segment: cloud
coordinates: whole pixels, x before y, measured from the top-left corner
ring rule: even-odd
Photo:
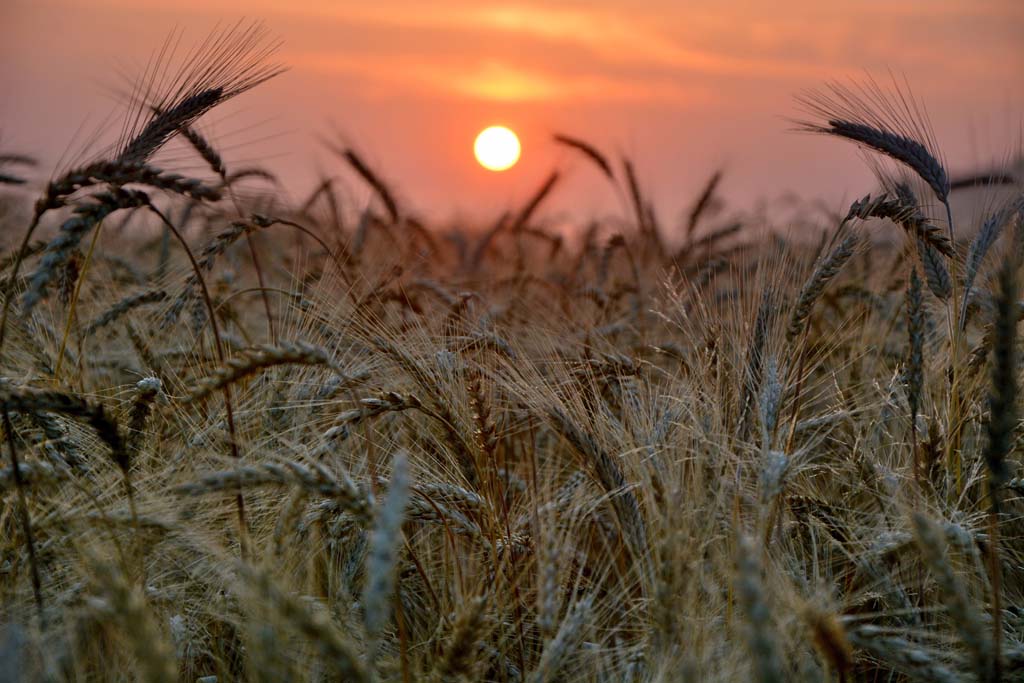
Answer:
[[[483,60],[469,64],[438,61],[427,62],[411,57],[392,56],[367,58],[332,52],[305,52],[287,54],[288,61],[294,66],[353,75],[386,86],[409,86],[430,93],[444,92],[452,96],[491,101],[518,102],[555,101],[567,100],[576,101],[600,100],[605,101],[670,101],[680,103],[691,103],[708,100],[711,94],[700,88],[685,87],[678,82],[655,79],[637,79],[617,78],[594,74],[569,74],[525,68],[495,60]]]
[[[920,72],[933,71],[968,79],[980,69],[996,70],[999,78],[1012,78],[1022,62],[1013,31],[1024,18],[1024,4],[1007,0],[862,0],[857,3],[822,3],[818,0],[793,0],[777,5],[751,0],[693,0],[682,5],[675,0],[592,0],[587,5],[564,1],[511,0],[497,3],[472,3],[465,0],[382,0],[372,3],[332,0],[245,0],[246,11],[307,26],[307,36],[321,39],[330,34],[382,37],[370,50],[416,53],[424,60],[436,60],[438,52],[454,53],[464,49],[466,58],[498,57],[510,68],[525,68],[509,51],[512,44],[531,60],[567,67],[571,62],[586,63],[590,72],[621,82],[624,78],[608,75],[616,71],[691,82],[722,77],[808,82],[888,66]],[[241,0],[160,0],[153,5],[215,14],[238,10]],[[505,76],[502,87],[488,86],[496,97],[501,92],[539,93],[545,88],[536,78]],[[131,0],[96,0],[114,6],[138,6]],[[663,83],[655,89],[672,90]]]
[[[752,58],[729,55],[725,50],[704,50],[684,46],[682,38],[666,35],[641,19],[642,14],[627,8],[621,11],[590,8],[555,7],[530,4],[510,4],[481,6],[439,2],[430,4],[337,6],[306,5],[300,12],[321,12],[344,22],[434,30],[501,33],[583,48],[606,63],[645,65],[707,74],[814,75],[825,74],[823,66],[812,62],[774,58],[763,55]]]

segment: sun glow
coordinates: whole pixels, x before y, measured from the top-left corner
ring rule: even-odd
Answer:
[[[521,150],[520,143],[515,133],[507,127],[501,126],[490,126],[479,133],[474,144],[474,154],[481,166],[492,171],[504,171],[515,165],[519,159]]]

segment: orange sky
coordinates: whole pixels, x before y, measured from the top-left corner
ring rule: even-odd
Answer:
[[[666,222],[673,222],[716,168],[726,169],[722,192],[741,206],[791,190],[833,202],[871,189],[872,179],[851,146],[789,131],[788,117],[799,115],[792,94],[828,80],[868,72],[885,77],[888,69],[904,75],[929,111],[942,151],[954,173],[1000,159],[1019,147],[1024,116],[1024,0],[864,0],[856,2],[729,0],[610,0],[488,3],[439,0],[429,2],[321,0],[63,0],[3,0],[0,9],[0,147],[35,154],[51,166],[65,149],[81,144],[80,125],[89,131],[118,108],[109,93],[125,80],[119,73],[135,74],[174,26],[184,30],[186,44],[204,37],[216,22],[257,16],[285,42],[279,57],[291,70],[212,114],[201,126],[235,164],[265,162],[298,197],[314,185],[319,170],[349,179],[348,205],[359,209],[366,192],[320,144],[317,136],[336,136],[357,148],[395,186],[404,202],[424,213],[446,217],[457,211],[489,216],[522,199],[555,166],[568,173],[552,207],[588,215],[617,210],[616,200],[596,171],[549,140],[556,131],[587,139],[612,154],[628,154]],[[477,167],[471,152],[474,134],[490,123],[507,124],[522,136],[523,158],[513,170],[495,174]]]

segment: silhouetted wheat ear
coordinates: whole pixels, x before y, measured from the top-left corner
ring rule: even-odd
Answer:
[[[192,122],[221,102],[224,92],[222,87],[208,89],[187,97],[171,108],[157,113],[136,137],[130,141],[117,157],[119,161],[132,162],[143,162],[167,142],[172,136],[186,128]]]
[[[614,181],[615,178],[613,170],[606,157],[594,146],[580,139],[560,134],[554,134],[553,139],[558,143],[564,145],[581,153],[594,163],[608,179]]]
[[[949,192],[949,181],[944,167],[922,143],[907,137],[885,130],[881,130],[865,124],[835,119],[828,121],[828,127],[811,128],[817,132],[830,134],[851,140],[889,156],[906,165],[917,173],[935,193],[939,200],[945,202]]]
[[[392,224],[397,224],[399,220],[399,211],[398,204],[388,186],[353,149],[346,149],[340,153],[343,157],[357,173],[374,191],[385,207]]]
[[[950,185],[947,171],[939,159],[934,138],[926,112],[909,91],[908,87],[893,80],[891,89],[885,90],[873,79],[869,78],[863,82],[849,85],[836,82],[827,83],[823,89],[802,93],[796,100],[818,121],[798,121],[800,130],[831,135],[845,139],[890,158],[910,168],[926,182],[939,200],[948,206]]]
[[[723,175],[722,171],[717,171],[712,174],[690,212],[688,216],[686,228],[686,237],[687,243],[691,242],[701,218],[704,214],[711,206],[715,197],[715,193]]]
[[[630,198],[633,207],[637,228],[641,234],[647,235],[660,247],[660,237],[648,211],[646,202],[638,181],[633,163],[627,158],[623,158],[622,162]]]
[[[923,110],[909,93],[904,91],[894,82],[894,92],[886,92],[872,79],[864,83],[850,86],[834,82],[827,84],[823,90],[807,92],[796,98],[805,110],[823,122],[805,121],[797,122],[801,130],[840,137],[893,159],[914,171],[926,182],[941,202],[947,203],[950,186],[947,172],[934,150],[934,142],[929,123]]]
[[[166,172],[147,163],[135,161],[99,161],[80,168],[75,168],[48,183],[45,193],[36,204],[36,212],[41,213],[64,205],[68,197],[78,191],[95,185],[106,184],[117,186],[132,184],[142,184],[199,200],[214,201],[220,199],[220,193],[218,189],[207,186],[198,180],[184,177],[178,174]]]
[[[194,49],[178,72],[168,77],[170,66],[162,61],[174,57],[170,38],[159,56],[133,87],[128,97],[133,110],[129,114],[122,140],[114,157],[117,161],[138,163],[145,162],[171,138],[215,107],[279,74],[284,70],[282,66],[267,62],[280,45],[268,39],[267,30],[258,22],[247,23],[240,21],[232,26],[212,33]],[[167,83],[157,82],[166,77]]]
[[[513,232],[517,232],[527,225],[539,207],[545,200],[549,196],[561,176],[558,171],[553,171],[541,185],[527,203],[522,208],[512,223],[510,229]]]

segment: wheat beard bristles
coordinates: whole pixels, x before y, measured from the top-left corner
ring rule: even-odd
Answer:
[[[828,127],[816,127],[816,131],[845,138],[868,147],[899,161],[915,171],[929,186],[940,201],[946,202],[950,191],[948,176],[943,166],[923,144],[908,137],[855,122],[834,119],[828,121]]]
[[[186,98],[168,110],[156,114],[139,134],[129,142],[117,157],[118,161],[133,163],[142,163],[174,135],[221,102],[224,96],[224,88],[217,87],[208,89]]]
[[[138,82],[134,84],[128,98],[133,109],[127,117],[121,143],[111,158],[124,162],[144,162],[180,131],[217,106],[281,73],[284,67],[267,61],[278,49],[279,43],[267,39],[267,31],[260,22],[239,22],[225,29],[216,30],[199,43],[184,60],[179,70],[164,83],[158,82],[167,75],[168,61],[174,57],[171,37],[161,53]]]
[[[796,121],[799,130],[836,136],[853,142],[895,160],[917,173],[929,186],[939,200],[948,206],[950,185],[947,171],[931,148],[935,146],[927,116],[911,95],[894,82],[894,92],[885,92],[873,79],[859,85],[849,86],[834,82],[827,85],[825,90],[804,93],[796,99],[806,111],[825,122]]]

